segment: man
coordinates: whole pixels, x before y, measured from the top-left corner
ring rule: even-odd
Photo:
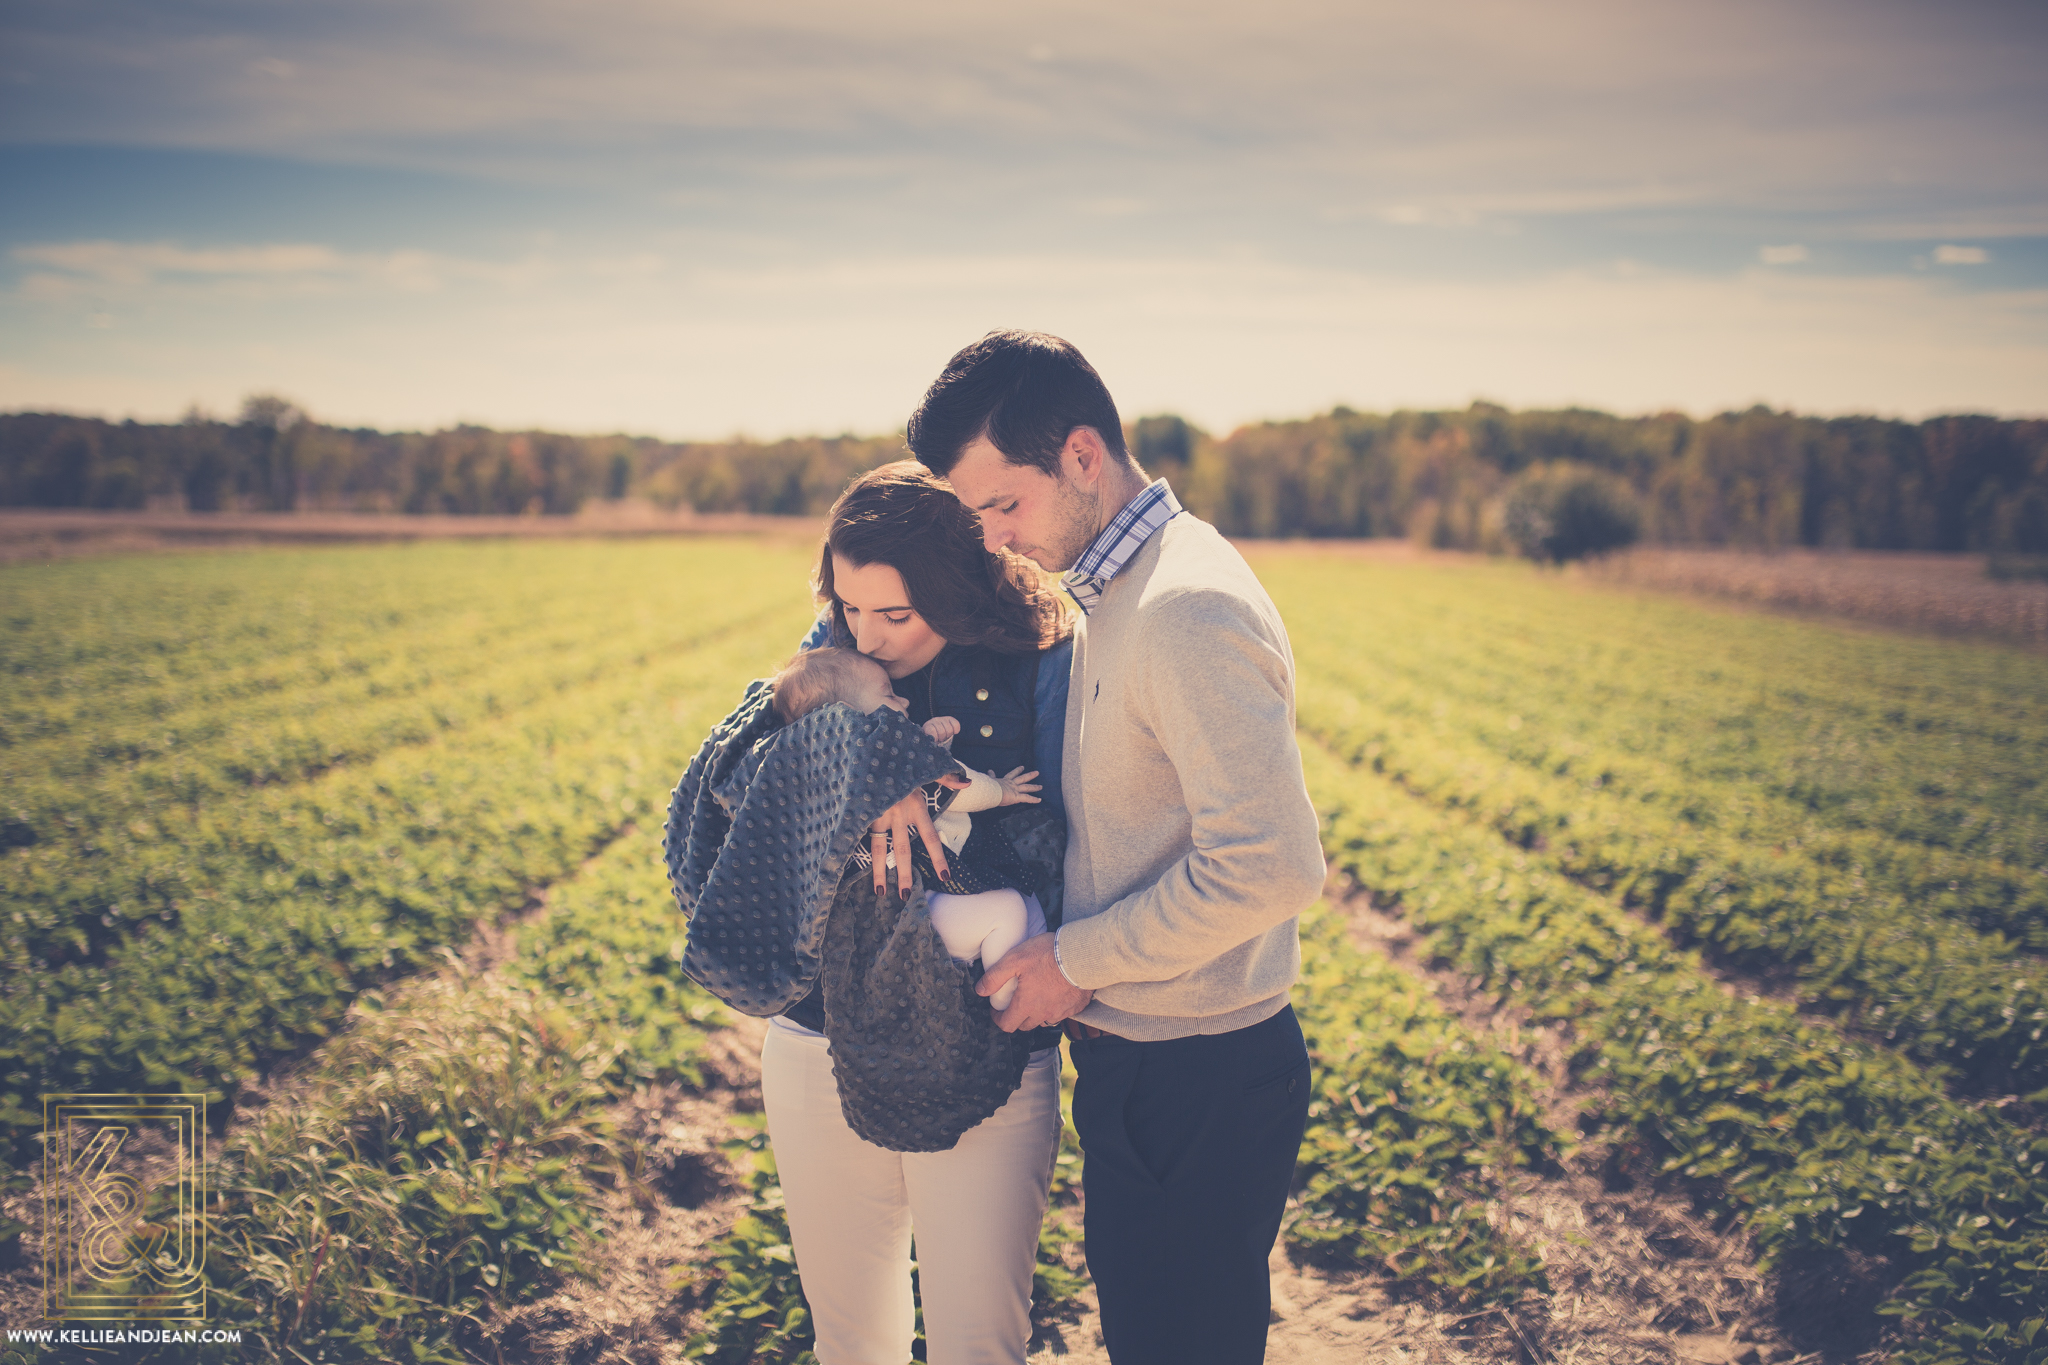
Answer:
[[[1293,658],[1278,612],[1242,557],[1210,526],[1182,510],[1163,479],[1149,484],[1125,448],[1118,410],[1097,373],[1071,344],[1040,333],[1000,332],[959,352],[930,389],[907,427],[910,449],[978,514],[989,549],[1009,548],[1058,573],[1080,607],[1065,727],[1063,791],[1069,818],[1064,921],[1058,931],[1030,938],[985,970],[982,995],[1019,983],[1000,1025],[1009,1031],[1065,1020],[1079,1076],[1073,1112],[1085,1153],[1086,1249],[1109,1353],[1116,1365],[1231,1365],[1262,1360],[1270,1305],[1267,1267],[1306,1118],[1309,1059],[1286,995],[1299,970],[1298,914],[1320,894],[1325,869],[1294,735]]]

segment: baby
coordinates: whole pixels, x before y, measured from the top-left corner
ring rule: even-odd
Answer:
[[[940,889],[928,897],[930,919],[955,962],[992,964],[1027,937],[1028,908],[1018,886],[1027,880],[1025,868],[1000,831],[987,826],[977,833],[969,815],[995,807],[1038,802],[1036,773],[1017,768],[1001,779],[956,762],[966,785],[934,823],[948,854],[948,876],[939,879],[923,847],[914,844],[912,854],[917,870]],[[832,702],[845,703],[865,716],[883,707],[907,713],[909,701],[895,694],[883,665],[851,649],[824,647],[798,653],[772,680],[774,711],[786,723]],[[948,746],[962,728],[956,717],[940,716],[924,722],[923,731],[937,743]],[[989,998],[992,1009],[1007,1009],[1018,985],[1011,981]],[[854,855],[861,866],[872,866],[865,846]]]

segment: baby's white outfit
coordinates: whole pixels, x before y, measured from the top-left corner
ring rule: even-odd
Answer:
[[[1027,897],[1014,888],[1001,888],[965,895],[934,892],[927,897],[931,921],[954,960],[965,965],[979,959],[986,968],[1026,938],[1047,929],[1035,897]],[[934,821],[941,841],[949,854],[958,854],[971,833],[971,813],[1000,806],[1004,792],[998,779],[960,763],[959,767],[970,783]],[[1015,996],[1016,984],[1013,980],[989,997],[992,1009],[1005,1010]]]

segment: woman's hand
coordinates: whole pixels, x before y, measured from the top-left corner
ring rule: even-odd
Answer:
[[[914,830],[929,852],[936,872],[943,879],[949,872],[944,847],[937,834],[924,793],[920,787],[893,805],[871,824],[870,847],[875,891],[878,896],[887,891],[886,859],[891,848],[897,850],[896,867],[901,898],[907,900],[911,893],[913,871],[908,851],[910,835]],[[955,771],[937,778],[941,784],[959,789],[970,784]]]
[[[1004,793],[1000,805],[1007,806],[1023,803],[1037,803],[1042,799],[1036,794],[1042,788],[1035,780],[1039,775],[1036,770],[1027,772],[1019,765],[1009,773],[997,779]]]

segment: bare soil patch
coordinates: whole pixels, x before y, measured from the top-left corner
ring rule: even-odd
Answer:
[[[723,1146],[750,1133],[734,1115],[759,1111],[759,1021],[747,1021],[749,1026],[718,1034],[706,1063],[707,1089],[694,1093],[670,1082],[642,1087],[607,1108],[617,1138],[631,1153],[625,1177],[601,1192],[600,1204],[608,1234],[595,1251],[590,1277],[565,1276],[551,1293],[505,1312],[490,1323],[478,1359],[495,1362],[655,1365],[677,1362],[709,1294],[695,1256],[707,1243],[729,1230],[746,1209],[745,1175]]]
[[[1587,563],[1574,571],[1587,582],[1717,598],[1793,614],[1829,617],[1889,628],[1951,636],[1991,639],[2048,651],[2048,581],[1990,578],[1984,555],[1793,550],[1770,552],[1641,547]]]
[[[313,511],[281,513],[0,509],[0,562],[282,544],[400,543],[422,539],[612,537],[742,534],[814,539],[822,533],[821,517],[666,512],[648,504],[601,504],[571,516],[425,515]]]

